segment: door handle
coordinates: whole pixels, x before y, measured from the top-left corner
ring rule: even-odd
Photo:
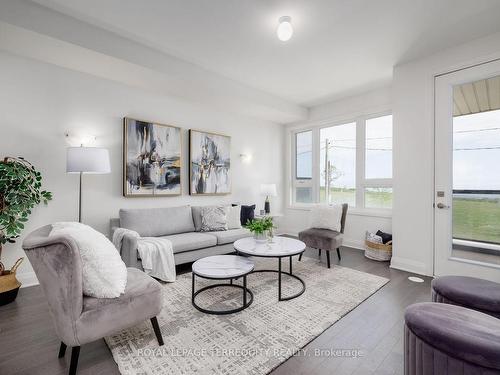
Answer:
[[[439,209],[448,209],[451,207],[442,203],[439,203],[435,206]]]

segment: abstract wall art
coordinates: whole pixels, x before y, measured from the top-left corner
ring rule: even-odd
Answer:
[[[128,118],[124,118],[124,173],[123,194],[127,197],[180,195],[182,191],[181,182],[182,151],[181,128]]]
[[[190,195],[221,195],[231,193],[230,148],[231,138],[228,136],[190,129],[189,133],[190,143],[189,163],[190,165]]]

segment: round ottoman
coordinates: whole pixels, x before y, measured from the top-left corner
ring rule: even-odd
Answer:
[[[431,285],[432,291],[432,300],[435,302],[446,303],[461,306],[480,311],[498,318],[500,318],[500,284],[485,280],[476,278],[459,276],[444,276],[433,280]]]
[[[500,320],[485,314],[458,306],[446,304],[428,302],[415,304],[407,308],[405,314],[405,375],[473,375],[500,374]]]

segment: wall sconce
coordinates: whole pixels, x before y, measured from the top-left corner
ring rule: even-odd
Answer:
[[[83,146],[87,146],[87,147],[95,145],[97,138],[95,135],[88,135],[72,134],[66,131],[65,136],[69,145],[75,147]]]
[[[245,154],[243,153],[239,155],[242,162],[245,163],[249,163],[251,161],[252,157],[252,155],[250,154]]]

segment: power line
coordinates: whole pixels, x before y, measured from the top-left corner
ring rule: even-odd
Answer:
[[[465,151],[486,150],[495,150],[500,149],[500,146],[490,146],[492,147],[488,147],[466,148],[454,148],[453,151]],[[370,151],[392,151],[392,149],[372,148],[368,148],[365,150]],[[330,148],[338,148],[343,149],[356,150],[356,147],[338,146],[330,146]],[[298,152],[297,155],[307,154],[308,153],[312,153],[312,151],[305,151],[303,152]],[[324,150],[326,148],[321,146],[320,150]]]
[[[452,150],[454,151],[465,151],[482,150],[493,150],[500,149],[500,146],[490,146],[492,147],[487,147],[469,148],[456,148]]]
[[[478,129],[468,130],[454,131],[454,133],[472,133],[476,132],[493,131],[500,130],[500,127],[496,127],[498,128],[488,128]]]

